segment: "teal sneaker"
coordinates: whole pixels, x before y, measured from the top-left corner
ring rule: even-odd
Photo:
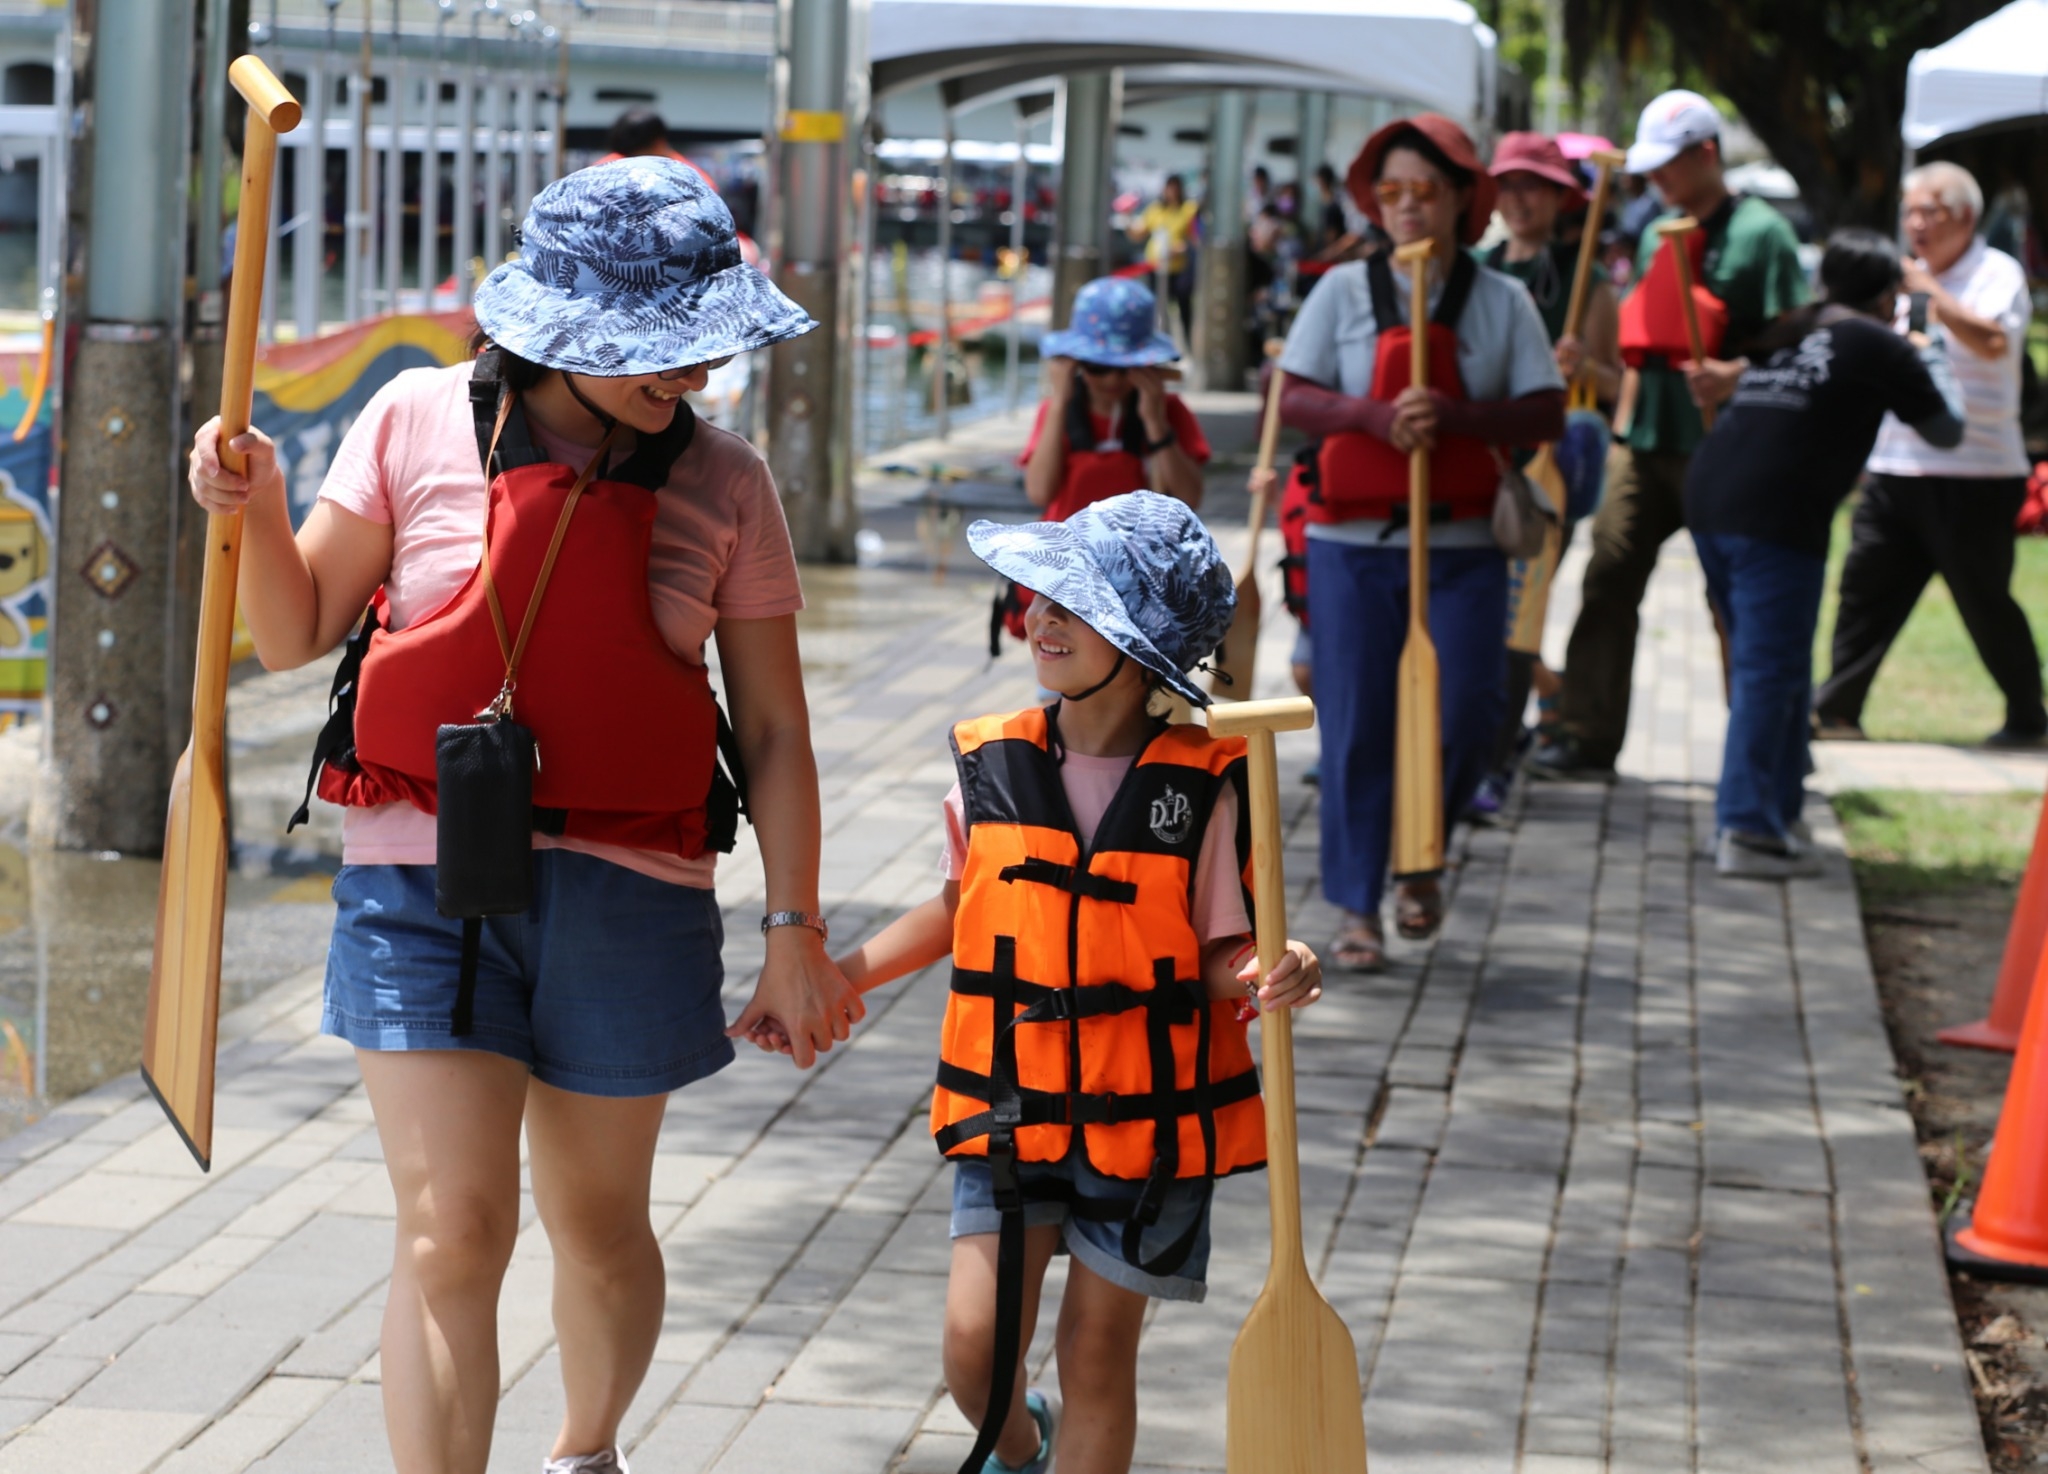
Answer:
[[[1051,1474],[1057,1417],[1046,1396],[1041,1390],[1034,1388],[1027,1391],[1026,1405],[1038,1428],[1041,1442],[1038,1452],[1022,1466],[1013,1468],[991,1452],[984,1466],[983,1474]]]

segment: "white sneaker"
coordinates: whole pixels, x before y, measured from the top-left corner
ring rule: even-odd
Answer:
[[[1723,831],[1717,842],[1715,860],[1717,874],[1725,877],[1776,880],[1819,875],[1824,863],[1819,853],[1795,841],[1782,845],[1775,841]]]
[[[596,1453],[552,1458],[545,1462],[542,1474],[630,1474],[625,1458],[619,1449],[614,1448]]]

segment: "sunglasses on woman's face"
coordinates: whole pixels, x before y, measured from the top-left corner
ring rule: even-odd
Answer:
[[[1399,204],[1404,194],[1419,204],[1428,204],[1436,199],[1440,191],[1440,183],[1433,179],[1397,180],[1383,179],[1374,184],[1374,193],[1382,207],[1391,207]]]
[[[660,381],[671,382],[685,378],[701,370],[707,372],[715,371],[730,364],[737,355],[729,355],[715,360],[659,372],[655,375]]]
[[[1126,371],[1120,366],[1108,365],[1085,362],[1078,362],[1076,366],[1081,373],[1094,377],[1102,377],[1112,375]]]

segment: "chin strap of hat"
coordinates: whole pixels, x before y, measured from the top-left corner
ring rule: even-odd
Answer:
[[[618,423],[615,417],[600,408],[584,395],[576,385],[575,376],[564,369],[561,374],[564,385],[581,406],[597,420],[607,432],[614,430]]]
[[[1124,652],[1119,651],[1116,661],[1107,675],[1100,681],[1081,692],[1064,695],[1062,701],[1080,701],[1099,693],[1115,681],[1121,672],[1128,658]]]

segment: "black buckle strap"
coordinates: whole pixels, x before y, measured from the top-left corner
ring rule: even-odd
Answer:
[[[1018,1091],[1019,1119],[1012,1125],[1111,1125],[1219,1110],[1258,1095],[1257,1071],[1249,1070],[1202,1087],[1124,1095],[1109,1093]],[[993,1087],[989,1077],[942,1060],[937,1072],[936,1084],[969,1100],[989,1101]],[[936,1130],[935,1143],[947,1154],[966,1142],[988,1135],[998,1125],[992,1108]]]
[[[482,918],[463,918],[460,967],[457,996],[451,1019],[450,1032],[453,1037],[464,1037],[472,1032],[474,1000],[479,968]]]
[[[321,772],[330,762],[345,768],[354,767],[354,712],[360,671],[374,634],[379,627],[378,604],[373,602],[366,610],[355,632],[350,635],[330,688],[329,715],[314,744],[306,788],[300,804],[285,824],[287,834],[310,819],[310,801],[316,792]]]
[[[1042,884],[1079,897],[1123,904],[1136,904],[1138,887],[1133,882],[1117,880],[1038,857],[1031,857],[1019,863],[1004,867],[997,878],[1009,884],[1020,880]]]

